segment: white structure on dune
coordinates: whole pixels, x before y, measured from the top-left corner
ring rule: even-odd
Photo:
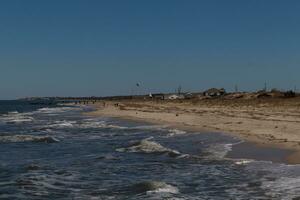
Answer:
[[[166,96],[165,94],[165,99],[169,100],[184,99],[185,98],[184,95],[174,94],[167,94]]]

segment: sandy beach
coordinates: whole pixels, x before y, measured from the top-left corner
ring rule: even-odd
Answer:
[[[283,99],[279,99],[233,100],[223,100],[217,99],[213,100],[181,101],[152,101],[134,100],[112,101],[104,101],[94,104],[96,111],[89,113],[89,115],[100,116],[118,117],[144,121],[160,124],[165,124],[186,130],[203,131],[221,132],[233,135],[250,142],[254,142],[256,145],[282,149],[293,151],[286,159],[288,163],[295,164],[300,162],[300,98]]]

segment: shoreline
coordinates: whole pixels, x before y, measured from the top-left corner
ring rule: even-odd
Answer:
[[[280,123],[272,121],[260,119],[255,119],[255,114],[262,111],[251,106],[251,109],[253,118],[249,118],[249,116],[237,117],[222,115],[226,111],[231,112],[237,111],[226,105],[221,108],[223,112],[217,112],[214,110],[219,109],[219,106],[213,105],[208,106],[190,105],[184,103],[172,102],[161,103],[144,101],[104,101],[91,105],[97,110],[87,113],[87,115],[96,116],[102,116],[119,118],[156,124],[166,125],[183,130],[197,132],[218,132],[227,134],[245,141],[245,146],[252,146],[253,148],[268,149],[273,149],[275,154],[273,159],[269,159],[265,156],[265,160],[275,161],[279,161],[289,164],[300,164],[300,136],[298,142],[297,132],[287,133],[276,131],[283,122],[285,126],[288,126],[295,130],[300,130],[300,123],[298,124],[291,120],[280,122]],[[238,150],[252,149],[240,146],[233,146],[233,150]],[[278,153],[277,150],[280,150],[286,153]],[[271,110],[278,116],[279,116],[278,112]],[[274,130],[270,129],[270,122]],[[220,126],[212,126],[212,124],[216,124]],[[265,127],[265,129],[259,129],[257,128]],[[285,156],[278,159],[279,156]],[[202,111],[200,115],[198,111]],[[234,158],[238,158],[236,154]],[[249,131],[249,129],[254,131]]]

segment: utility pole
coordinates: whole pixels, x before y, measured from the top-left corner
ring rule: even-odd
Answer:
[[[267,92],[267,82],[265,82],[264,87],[264,91]]]
[[[238,85],[236,83],[235,87],[235,91],[237,94],[238,90]]]
[[[182,88],[180,84],[177,90],[179,96],[181,93]]]

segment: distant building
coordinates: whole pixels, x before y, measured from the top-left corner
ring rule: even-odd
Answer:
[[[206,96],[215,97],[222,96],[226,94],[226,92],[224,88],[219,89],[215,88],[210,88],[212,89],[209,89],[203,92],[203,95]]]
[[[189,93],[185,93],[184,96],[185,99],[192,99],[196,97],[196,94],[195,94],[188,92]]]
[[[164,100],[165,96],[163,95],[165,94],[159,93],[155,94],[151,94],[152,97],[150,98],[160,100]]]

